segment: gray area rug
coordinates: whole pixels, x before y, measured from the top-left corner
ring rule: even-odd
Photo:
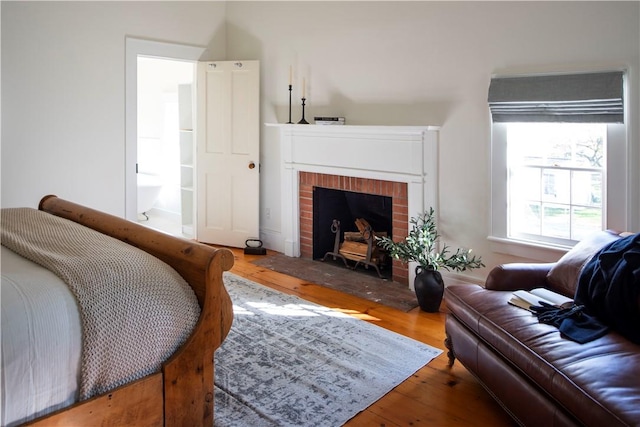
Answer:
[[[215,354],[215,423],[216,427],[247,426],[340,426],[373,403],[440,354],[441,350],[322,306],[279,292],[227,272],[223,278],[234,304],[234,322],[229,335]]]
[[[253,264],[295,277],[306,281],[353,295],[378,303],[407,312],[419,306],[414,292],[405,285],[386,279],[379,278],[372,267],[367,271],[361,267],[356,271],[345,268],[340,260],[333,262],[330,258],[325,262],[308,259],[289,257],[282,254],[270,254],[252,261]]]

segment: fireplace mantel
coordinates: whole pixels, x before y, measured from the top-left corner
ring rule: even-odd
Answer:
[[[267,124],[279,128],[281,141],[282,175],[282,229],[285,256],[300,257],[299,212],[299,186],[298,173],[302,171],[407,183],[409,216],[416,216],[431,206],[437,209],[438,145],[439,126],[378,126]]]

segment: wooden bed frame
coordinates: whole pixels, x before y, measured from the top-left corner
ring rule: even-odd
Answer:
[[[43,198],[38,206],[40,210],[68,219],[130,244],[151,254],[173,267],[190,285],[197,296],[201,309],[199,320],[190,337],[163,365],[161,371],[117,388],[107,393],[76,404],[28,423],[37,426],[85,426],[89,425],[112,426],[134,425],[139,426],[212,426],[214,405],[214,352],[221,344],[231,327],[233,317],[232,304],[222,280],[222,273],[231,269],[234,259],[232,252],[226,249],[217,249],[192,241],[164,234],[130,221],[76,204],[51,195]]]

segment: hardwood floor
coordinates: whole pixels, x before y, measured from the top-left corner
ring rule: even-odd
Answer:
[[[516,425],[467,370],[457,361],[451,369],[447,365],[446,351],[375,403],[345,424],[350,427],[363,426],[490,426],[495,427]],[[245,255],[241,249],[232,249],[235,256],[235,264],[231,272],[285,293],[296,295],[304,299],[341,311],[422,342],[443,349],[445,309],[444,304],[439,313],[426,313],[417,308],[407,313],[273,271],[250,263],[258,256]]]

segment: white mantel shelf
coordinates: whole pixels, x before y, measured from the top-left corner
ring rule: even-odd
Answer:
[[[437,159],[437,134],[440,127],[432,126],[376,126],[328,125],[267,124],[267,126],[277,126],[280,130],[282,149],[281,153],[285,169],[290,167],[305,171],[404,182],[408,174],[418,178],[437,169],[437,165],[430,165],[431,161]],[[427,143],[431,136],[435,136],[434,144]]]
[[[272,124],[265,126],[278,127],[280,132],[282,167],[282,226],[285,255],[300,257],[299,230],[299,186],[298,175],[300,171],[401,182],[408,183],[409,216],[415,216],[432,206],[437,209],[438,143],[439,126],[372,126]]]
[[[439,130],[441,126],[433,126],[429,125],[421,126],[405,126],[383,125],[325,125],[303,124],[271,123],[265,123],[266,126],[274,127],[289,128],[299,130],[307,130],[312,133],[323,132],[355,132],[359,131],[364,132],[376,131],[380,132],[397,133],[411,133],[435,130]]]

